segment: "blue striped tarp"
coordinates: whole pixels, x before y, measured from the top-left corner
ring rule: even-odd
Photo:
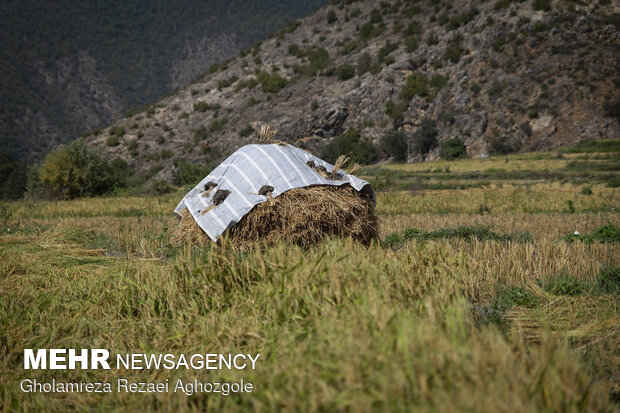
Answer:
[[[328,172],[332,172],[332,165],[294,146],[277,144],[259,145],[255,144],[242,147],[227,158],[184,197],[174,211],[179,216],[186,207],[198,224],[214,242],[227,230],[234,225],[255,206],[268,200],[267,196],[257,194],[264,185],[273,186],[272,196],[276,197],[291,189],[317,185],[330,185],[339,186],[348,184],[358,191],[370,194],[374,202],[374,193],[369,183],[342,170],[337,171],[342,175],[342,179],[334,180],[323,177],[318,171],[308,165],[308,161],[313,161],[316,166],[324,166]],[[222,203],[204,213],[205,210],[214,205],[213,197],[217,190],[227,190],[231,192]],[[205,184],[210,182],[217,184],[205,197]]]

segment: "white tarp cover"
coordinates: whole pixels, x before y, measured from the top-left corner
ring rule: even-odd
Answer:
[[[291,189],[317,185],[331,185],[338,186],[347,184],[359,191],[371,194],[374,203],[375,198],[374,193],[369,183],[342,170],[337,171],[342,175],[341,179],[335,180],[324,178],[319,172],[308,165],[307,161],[313,161],[315,165],[325,167],[328,173],[334,169],[332,165],[300,149],[290,145],[272,144],[262,145],[255,144],[242,147],[227,158],[184,197],[173,212],[179,215],[186,207],[198,224],[214,242],[220,235],[235,224],[256,205],[268,200],[268,196],[257,194],[264,185],[273,186],[272,196],[276,197]],[[224,201],[204,214],[202,212],[214,204],[213,196],[219,189],[231,191]],[[213,188],[207,196],[202,196],[205,192],[205,185],[209,182],[217,183],[217,187]]]

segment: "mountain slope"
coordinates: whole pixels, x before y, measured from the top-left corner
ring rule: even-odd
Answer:
[[[155,101],[178,86],[184,85],[210,65],[233,55],[292,19],[306,14],[325,4],[327,0],[293,1],[271,0],[252,1],[244,0],[214,0],[207,2],[199,0],[181,0],[173,2],[161,0],[117,0],[89,2],[72,0],[34,1],[7,0],[0,3],[0,96],[0,152],[7,151],[18,157],[36,155],[87,130],[105,125],[131,108]]]
[[[620,136],[618,120],[609,115],[618,96],[620,58],[619,5],[612,1],[588,7],[569,1],[458,1],[453,3],[430,1],[343,1],[332,4],[286,28],[261,44],[223,65],[213,68],[196,82],[166,98],[145,112],[121,120],[89,140],[91,145],[105,150],[107,158],[120,157],[146,178],[169,178],[179,161],[204,162],[218,158],[251,141],[259,124],[264,121],[279,130],[279,138],[319,152],[333,137],[351,129],[359,130],[363,140],[376,143],[387,133],[398,130],[406,136],[410,160],[437,158],[440,146],[432,144],[428,151],[417,151],[420,125],[432,125],[441,143],[456,137],[465,143],[468,155],[484,157],[491,152],[550,149],[583,140]]]

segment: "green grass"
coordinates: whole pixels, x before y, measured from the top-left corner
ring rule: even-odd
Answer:
[[[571,147],[567,148],[561,150],[562,153],[616,153],[620,152],[620,139],[608,139],[606,140],[586,140],[582,141],[575,145]]]
[[[599,242],[602,243],[620,243],[620,228],[610,223],[607,224],[596,229],[589,234],[581,234],[577,232],[570,234],[560,238],[562,241],[571,242],[578,240],[587,243]]]
[[[499,233],[493,232],[489,226],[477,225],[479,226],[463,226],[455,228],[442,228],[430,231],[423,231],[418,229],[410,228],[405,229],[402,236],[395,232],[387,236],[382,243],[385,246],[394,248],[399,246],[408,241],[414,239],[420,241],[446,239],[458,239],[483,241],[518,242],[533,242],[532,234],[519,232],[511,233]]]
[[[600,411],[617,410],[617,350],[620,345],[620,322],[617,316],[620,289],[619,262],[616,234],[620,222],[617,190],[599,182],[587,183],[593,193],[582,194],[582,184],[562,183],[552,176],[574,159],[553,154],[518,154],[505,157],[366,168],[362,174],[385,184],[376,196],[381,238],[367,248],[349,239],[330,239],[306,249],[287,244],[241,252],[228,245],[197,247],[173,244],[170,233],[178,221],[171,212],[188,188],[156,197],[125,196],[57,201],[22,201],[0,204],[0,411],[120,411],[140,409],[146,411],[501,411]],[[115,353],[261,353],[256,371],[120,370],[24,371],[23,348],[85,348],[104,347]],[[208,394],[154,394],[22,393],[18,383],[25,377],[39,380],[90,381],[190,379],[253,382],[255,392],[224,397]],[[502,182],[493,177],[522,171],[542,172],[537,183],[513,178]],[[479,186],[462,189],[428,189],[433,183],[468,183]],[[577,230],[585,236],[566,242],[558,239]],[[458,181],[446,178],[455,173],[470,177]],[[567,200],[573,202],[574,213],[567,210]]]

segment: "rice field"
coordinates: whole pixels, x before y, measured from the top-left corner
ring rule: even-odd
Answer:
[[[528,154],[416,164],[389,164],[365,168],[360,173],[377,188],[378,239],[367,247],[348,239],[330,239],[305,249],[283,243],[264,249],[240,251],[229,245],[196,247],[173,244],[171,235],[178,222],[172,211],[188,188],[162,196],[123,196],[62,201],[20,201],[0,205],[0,410],[177,411],[618,411],[620,404],[620,248],[619,154],[577,152]],[[107,348],[114,354],[137,353],[261,353],[256,370],[23,370],[24,348]],[[134,382],[193,381],[252,382],[252,393],[215,394],[211,393],[26,393],[20,387],[21,380],[80,382],[115,382],[120,376]]]

